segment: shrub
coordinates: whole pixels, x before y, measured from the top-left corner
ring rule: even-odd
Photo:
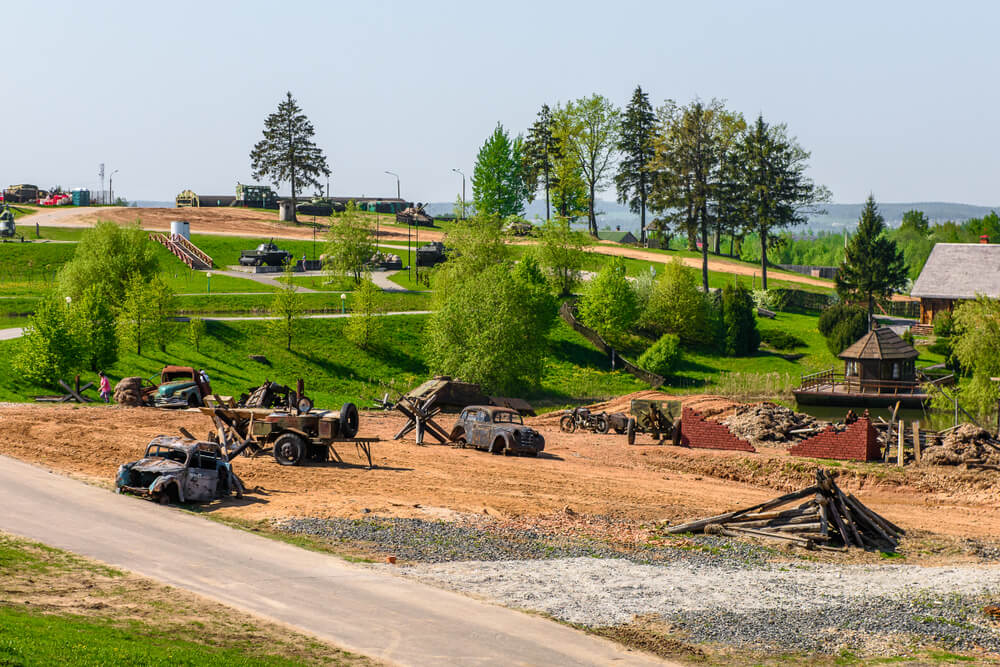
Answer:
[[[903,341],[907,343],[908,345],[913,346],[914,344],[914,336],[911,329],[907,328],[901,337]]]
[[[664,334],[638,358],[638,365],[642,368],[653,373],[663,376],[669,375],[676,367],[681,357],[680,338],[674,334]]]
[[[858,306],[842,303],[838,303],[824,310],[821,314],[818,321],[818,330],[826,338],[828,347],[836,356],[868,331],[867,314],[866,310]]]
[[[745,287],[737,283],[724,286],[722,294],[722,311],[725,353],[731,356],[743,356],[752,355],[758,350],[761,338],[757,329],[755,309],[749,290]]]
[[[806,343],[795,335],[779,329],[764,329],[760,331],[761,339],[774,349],[783,350],[791,350],[800,347],[805,347]]]
[[[940,336],[933,343],[928,346],[928,351],[934,354],[942,355],[946,357],[950,356],[952,352],[952,340],[948,337]]]
[[[784,309],[787,300],[787,296],[785,292],[777,290],[772,290],[756,289],[751,292],[755,307],[773,311],[779,311]]]
[[[955,332],[954,318],[951,312],[946,312],[936,314],[933,320],[933,331],[936,336],[943,337],[951,337]]]

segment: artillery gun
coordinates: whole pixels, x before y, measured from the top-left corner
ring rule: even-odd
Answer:
[[[433,226],[434,218],[425,212],[426,203],[419,203],[415,206],[411,206],[404,209],[396,214],[396,219],[397,223],[401,224],[421,226]]]
[[[631,417],[626,424],[626,432],[627,440],[630,445],[635,444],[636,433],[650,433],[656,442],[661,443],[669,436],[672,444],[679,445],[681,438],[681,423],[682,405],[680,401],[668,400],[632,399],[630,406]]]
[[[292,260],[292,255],[289,251],[280,250],[273,242],[273,238],[266,243],[262,243],[254,250],[247,250],[241,251],[241,255],[238,263],[243,266],[259,266],[264,265],[280,267]]]

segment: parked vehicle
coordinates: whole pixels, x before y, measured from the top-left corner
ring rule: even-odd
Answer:
[[[659,443],[669,435],[672,444],[676,445],[680,444],[681,436],[681,423],[682,405],[680,401],[663,400],[632,399],[630,406],[630,411],[633,416],[628,420],[626,430],[627,440],[630,445],[635,444],[636,433],[649,433]]]
[[[464,408],[450,434],[450,440],[464,447],[469,446],[495,454],[537,456],[544,448],[544,438],[540,433],[524,424],[521,415],[513,409],[494,406],[477,405]]]
[[[266,265],[274,267],[281,267],[292,260],[292,253],[280,249],[274,244],[272,239],[266,243],[262,243],[254,250],[243,250],[239,260],[239,264],[245,266],[257,266]]]
[[[233,472],[229,461],[217,443],[192,440],[174,436],[159,435],[150,442],[142,459],[121,465],[116,476],[116,492],[139,495],[165,504],[171,503],[204,502],[235,493],[240,498],[244,490],[243,484]],[[232,457],[240,452],[234,451]]]
[[[618,433],[623,433],[627,422],[621,414],[609,415],[605,412],[593,413],[587,408],[579,407],[566,411],[560,420],[560,428],[563,432],[572,433],[578,430],[589,430],[596,433],[607,434],[612,427],[612,421]]]
[[[210,387],[203,382],[200,373],[192,367],[166,366],[161,372],[161,382],[152,395],[152,404],[159,408],[176,408],[199,407],[204,405],[205,398],[210,392]]]

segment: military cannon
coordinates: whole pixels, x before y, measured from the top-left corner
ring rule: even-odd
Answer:
[[[433,226],[434,218],[425,212],[425,205],[418,202],[416,206],[411,206],[404,209],[396,214],[396,219],[397,223],[401,224],[423,226]]]
[[[280,267],[292,260],[292,255],[289,251],[280,250],[273,242],[273,238],[266,243],[262,243],[254,250],[247,250],[241,251],[241,255],[238,263],[243,266],[257,266],[266,265],[276,267]]]
[[[680,401],[667,400],[632,399],[630,406],[631,416],[626,425],[626,433],[628,444],[635,444],[636,433],[649,433],[659,445],[669,436],[672,444],[676,445],[680,444],[681,436],[681,419],[682,405]]]

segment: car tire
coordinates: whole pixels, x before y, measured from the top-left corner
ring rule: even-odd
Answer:
[[[594,429],[596,433],[603,434],[607,434],[609,430],[609,426],[607,418],[603,416],[598,416],[594,418]]]
[[[636,427],[635,418],[629,418],[626,427],[626,431],[627,441],[629,445],[635,445]]]
[[[574,419],[571,415],[565,415],[560,420],[560,430],[567,433],[572,433],[576,430],[576,425]]]
[[[494,455],[499,455],[503,454],[506,450],[506,442],[501,438],[496,438],[491,444],[488,451]]]
[[[187,402],[188,408],[196,408],[201,407],[202,403],[197,394],[193,393],[188,396]]]
[[[460,436],[454,440],[454,442],[456,447],[465,448],[467,447],[467,442],[464,436]]]
[[[341,408],[339,415],[339,436],[343,438],[353,438],[357,433],[359,429],[359,413],[355,404],[351,403],[345,403]]]
[[[286,432],[278,436],[274,443],[273,450],[273,455],[275,459],[280,465],[289,466],[299,465],[305,457],[307,447],[305,442],[302,437],[295,433]]]

